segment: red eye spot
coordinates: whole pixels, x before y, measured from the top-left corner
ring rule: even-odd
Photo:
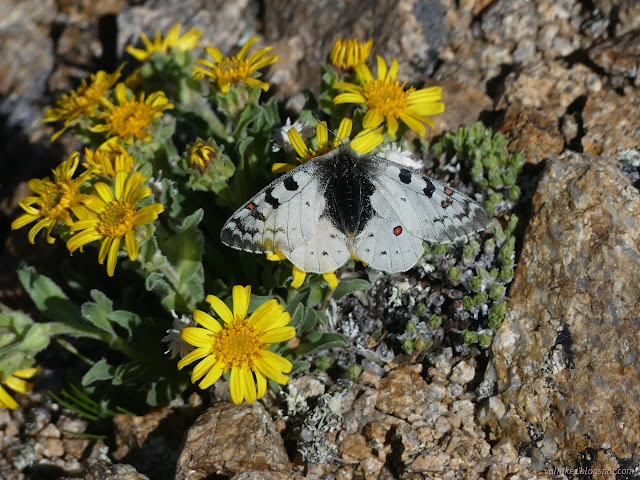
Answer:
[[[256,205],[254,203],[251,203],[247,204],[246,208],[250,210],[252,210],[256,208]]]
[[[447,187],[444,188],[444,193],[449,196],[451,196],[453,194],[453,190]]]
[[[399,236],[402,232],[403,230],[401,226],[396,226],[393,230],[394,234],[397,236]]]

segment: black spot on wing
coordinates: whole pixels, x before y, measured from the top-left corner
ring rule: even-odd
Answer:
[[[294,176],[289,176],[283,182],[286,189],[290,191],[295,191],[299,189],[299,185],[298,184],[293,177]]]
[[[411,173],[408,169],[402,168],[401,167],[399,175],[399,179],[405,184],[409,184],[411,181]]]
[[[423,190],[423,193],[430,199],[435,191],[435,187],[428,177],[423,177],[423,181],[424,180],[426,184]]]
[[[265,201],[271,205],[274,209],[278,208],[280,204],[277,198],[273,197],[272,193],[274,188],[270,187],[265,190]]]

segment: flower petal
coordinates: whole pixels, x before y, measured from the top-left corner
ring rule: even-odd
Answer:
[[[193,313],[193,319],[199,324],[203,327],[215,333],[219,333],[223,329],[219,322],[215,320],[212,316],[200,310],[195,310]]]
[[[138,254],[138,244],[134,232],[130,230],[125,233],[125,244],[129,257],[132,261],[136,261]]]
[[[251,287],[249,286],[244,287],[240,285],[235,285],[232,290],[233,304],[233,315],[235,319],[242,319],[246,318],[247,311],[249,306],[250,299],[250,295]]]
[[[209,330],[204,328],[194,327],[185,327],[180,333],[180,338],[186,342],[196,347],[211,347],[216,341],[216,335]]]
[[[202,347],[192,351],[186,355],[178,362],[177,366],[178,370],[180,370],[191,363],[204,357],[210,354],[210,347]]]
[[[199,385],[200,389],[205,389],[209,387],[215,383],[221,377],[225,370],[225,365],[221,362],[216,362],[210,369],[206,376],[202,380]]]
[[[262,341],[267,344],[278,343],[287,341],[296,336],[296,332],[294,327],[281,327],[277,328],[271,329],[264,333],[262,337]]]
[[[121,240],[120,237],[115,237],[112,242],[109,248],[109,251],[107,259],[107,273],[111,278],[114,274],[117,261],[120,244]]]
[[[225,324],[230,324],[233,320],[233,315],[231,311],[223,301],[217,297],[213,295],[208,295],[205,300],[206,302],[210,304],[219,317],[222,319]]]

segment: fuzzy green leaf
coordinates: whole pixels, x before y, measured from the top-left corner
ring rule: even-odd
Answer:
[[[371,288],[371,284],[367,280],[361,279],[355,279],[347,281],[341,281],[334,291],[333,297],[336,301],[347,295],[356,291],[361,290],[368,290]]]
[[[90,322],[98,328],[104,331],[114,334],[114,332],[110,322],[107,316],[112,310],[113,305],[110,299],[103,293],[96,289],[92,289],[90,294],[94,302],[87,302],[82,305],[81,310],[83,318]]]
[[[34,267],[21,264],[17,272],[20,281],[27,292],[38,308],[46,317],[59,322],[71,324],[77,324],[82,322],[82,318],[80,312],[56,283],[48,277],[38,273]]]
[[[88,386],[95,382],[100,381],[105,381],[113,379],[114,375],[114,367],[107,363],[106,359],[102,358],[102,359],[95,363],[85,374],[82,378],[81,382],[83,386]]]
[[[313,335],[309,343],[302,341],[295,351],[296,353],[302,355],[308,354],[331,348],[340,347],[344,348],[348,346],[348,343],[344,336],[336,333],[323,333],[318,337]]]

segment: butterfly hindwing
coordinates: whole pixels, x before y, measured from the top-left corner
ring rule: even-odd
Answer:
[[[372,176],[378,194],[389,197],[391,203],[397,203],[399,211],[406,211],[413,217],[418,218],[419,228],[414,221],[407,221],[403,226],[426,241],[441,243],[450,242],[485,228],[489,221],[487,214],[479,204],[467,196],[458,192],[447,185],[408,168],[379,157],[373,157],[373,167],[375,171]]]
[[[247,202],[230,217],[222,228],[221,237],[222,242],[231,247],[256,253],[275,253],[279,251],[291,251],[314,238],[320,216],[324,207],[324,197],[318,194],[320,189],[315,171],[316,165],[310,161],[276,179]]]
[[[281,250],[292,263],[305,272],[318,273],[322,273],[333,272],[343,265],[350,258],[350,253],[345,234],[339,231],[332,223],[326,215],[321,215],[318,222],[315,236],[308,242],[300,245],[290,251]]]

